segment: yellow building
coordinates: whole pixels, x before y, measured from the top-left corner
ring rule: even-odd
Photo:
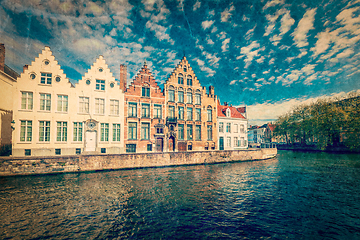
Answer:
[[[216,143],[218,142],[216,129],[217,127],[217,98],[214,93],[214,89],[211,85],[207,94],[206,88],[201,85],[185,56],[171,74],[164,85],[164,89],[166,106],[166,123],[167,129],[166,133],[167,147],[168,151],[210,150],[214,150],[217,148]]]
[[[0,104],[0,147],[11,144],[12,134],[12,126],[11,126],[13,111],[13,95],[14,87],[16,83],[16,80],[19,75],[13,70],[6,65],[5,64],[5,48],[4,44],[0,44],[0,97],[1,95]],[[2,153],[5,154],[5,152]]]
[[[102,56],[100,56],[77,84],[71,84],[53,55],[48,46],[42,52],[20,76],[15,87],[14,94],[13,108],[14,112],[13,116],[15,129],[12,136],[13,150],[13,156],[32,155],[36,156],[47,155],[68,155],[84,153],[119,153],[124,152],[124,116],[123,111],[124,107],[124,93],[119,87]]]

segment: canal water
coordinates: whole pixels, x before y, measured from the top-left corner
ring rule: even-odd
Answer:
[[[360,239],[360,155],[292,152],[280,150],[277,158],[264,161],[231,163],[226,164],[131,170],[121,171],[0,178],[0,239],[7,239],[286,239]]]

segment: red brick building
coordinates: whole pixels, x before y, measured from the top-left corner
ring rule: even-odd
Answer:
[[[120,67],[120,88],[125,89],[125,107],[124,105],[125,121],[124,131],[125,135],[125,144],[126,152],[162,152],[164,148],[164,136],[165,127],[164,123],[165,109],[165,98],[164,94],[156,82],[153,76],[145,63],[131,84],[126,89],[126,66],[122,65]]]

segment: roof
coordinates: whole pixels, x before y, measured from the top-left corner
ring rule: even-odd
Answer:
[[[244,108],[238,108],[230,106],[224,106],[219,104],[219,102],[218,101],[217,112],[217,116],[220,117],[226,117],[226,110],[229,109],[230,109],[231,114],[231,118],[246,119],[242,114],[246,111]],[[244,112],[242,112],[243,110]]]

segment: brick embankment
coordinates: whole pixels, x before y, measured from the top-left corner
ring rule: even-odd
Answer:
[[[206,164],[210,164],[230,162],[241,161],[262,160],[275,157],[277,153],[277,149],[271,148],[265,149],[254,149],[244,150],[222,151],[175,152],[157,153],[118,154],[105,154],[83,155],[42,157],[38,156],[18,157],[4,157],[0,158],[0,176],[7,176],[26,175],[59,173],[92,171],[126,169],[154,167],[160,167],[186,165]]]

